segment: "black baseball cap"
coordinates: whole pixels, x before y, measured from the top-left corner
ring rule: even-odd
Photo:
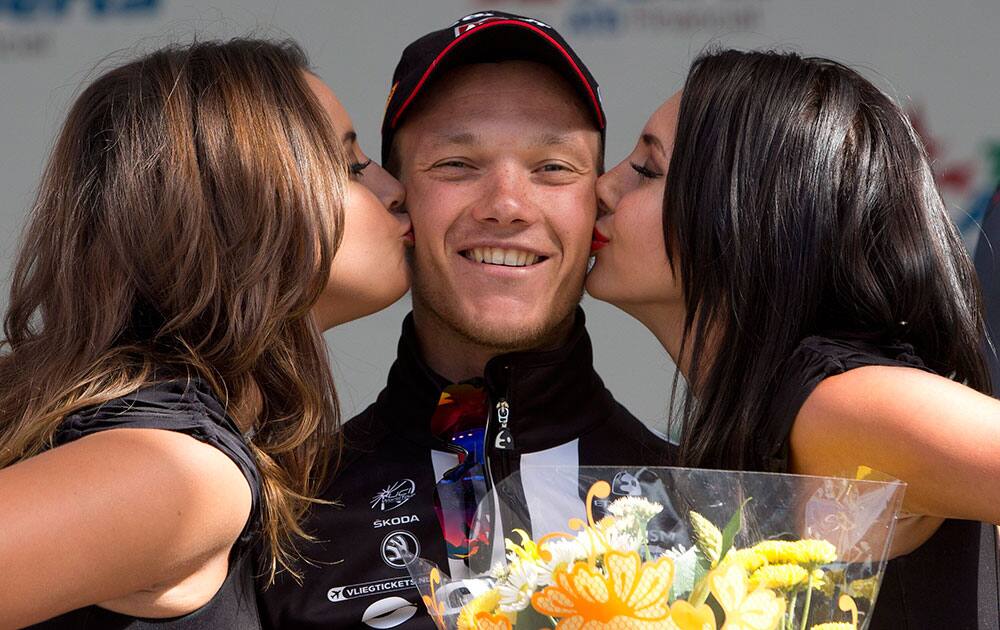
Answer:
[[[382,163],[387,164],[394,135],[409,108],[432,80],[446,70],[461,65],[516,60],[536,61],[550,67],[568,80],[586,105],[604,141],[606,120],[597,83],[584,63],[556,30],[540,20],[499,11],[490,10],[471,14],[461,18],[448,27],[424,35],[405,48],[395,69],[382,123]]]

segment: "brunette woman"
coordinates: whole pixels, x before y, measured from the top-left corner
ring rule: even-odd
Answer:
[[[0,365],[0,627],[79,628],[259,628],[247,553],[260,545],[267,575],[293,564],[300,519],[336,452],[337,404],[321,329],[380,309],[399,298],[409,286],[404,255],[408,219],[388,213],[402,202],[402,187],[361,155],[349,119],[329,88],[309,72],[303,52],[293,43],[237,40],[168,48],[111,70],[89,85],[72,106],[50,158],[16,263],[5,326],[7,348]]]
[[[680,465],[824,475],[852,475],[861,464],[906,481],[905,516],[897,525],[893,554],[870,628],[998,628],[996,529],[982,523],[1000,523],[1000,403],[992,398],[981,348],[984,321],[973,267],[935,187],[925,151],[905,115],[893,101],[857,73],[833,61],[780,53],[721,51],[696,59],[683,89],[653,113],[630,157],[598,180],[598,195],[605,209],[597,224],[597,241],[607,240],[586,285],[591,294],[620,307],[647,325],[673,357],[688,385],[681,421]]]

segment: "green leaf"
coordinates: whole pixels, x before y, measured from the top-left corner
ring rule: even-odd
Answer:
[[[697,554],[698,561],[694,569],[694,586],[688,599],[689,603],[696,607],[705,601],[710,592],[707,578],[711,569],[710,564],[699,550]]]
[[[753,498],[747,498],[740,506],[733,515],[724,528],[722,534],[722,542],[720,554],[720,560],[725,558],[732,546],[735,538],[742,526],[742,517],[744,508]]]

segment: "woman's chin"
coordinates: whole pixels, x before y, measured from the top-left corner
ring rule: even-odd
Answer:
[[[313,309],[313,314],[319,327],[323,331],[375,314],[393,305],[406,295],[410,288],[408,276],[404,282],[395,283],[391,288],[386,285],[381,285],[385,290],[374,294],[363,291],[344,289],[335,293],[322,296]]]
[[[619,304],[619,300],[620,286],[616,292],[614,280],[605,270],[600,269],[599,265],[595,264],[587,276],[584,287],[587,294],[593,298],[613,305],[622,308]]]

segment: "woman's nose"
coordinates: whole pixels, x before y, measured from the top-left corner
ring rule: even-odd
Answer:
[[[399,210],[405,198],[405,189],[399,181],[379,165],[373,162],[364,174],[361,180],[379,199],[386,208],[391,211]]]

